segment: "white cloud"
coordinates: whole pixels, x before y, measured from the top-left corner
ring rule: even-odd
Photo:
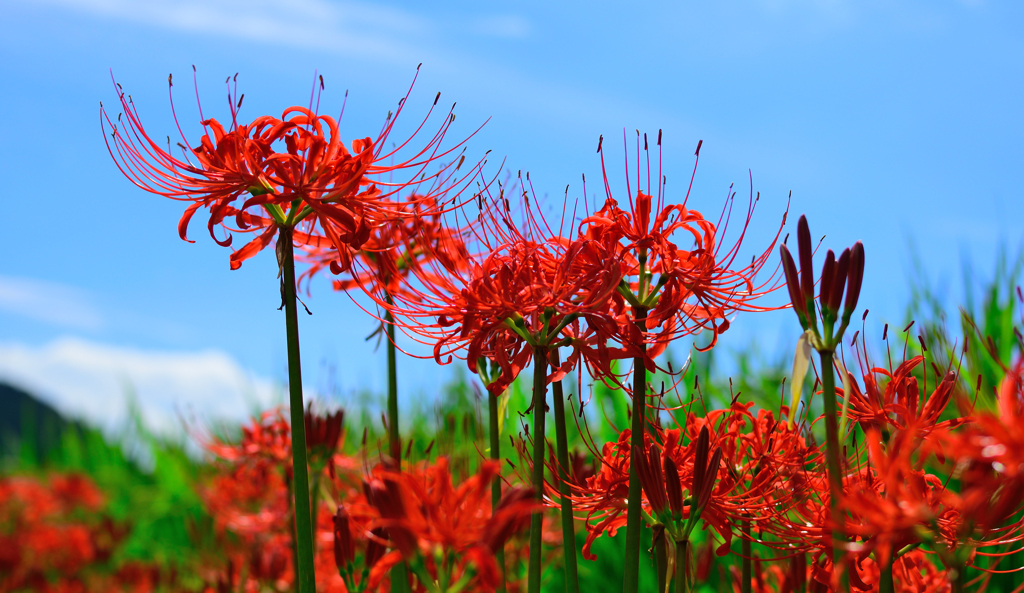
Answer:
[[[84,330],[97,330],[105,325],[104,320],[99,311],[92,303],[90,295],[85,291],[71,286],[34,279],[0,276],[0,310],[63,327]]]
[[[205,424],[225,420],[240,421],[280,401],[283,388],[264,378],[253,376],[228,355],[219,351],[183,352],[149,351],[101,344],[74,338],[62,338],[41,347],[32,347],[15,343],[0,343],[0,379],[25,389],[70,417],[84,420],[107,431],[122,429],[128,419],[129,397],[135,397],[146,426],[157,433],[168,435],[181,434],[181,418],[195,418]]]
[[[143,23],[169,29],[246,39],[282,45],[343,52],[358,55],[370,55],[382,60],[404,64],[423,61],[423,48],[414,48],[403,40],[430,27],[427,21],[405,11],[371,4],[328,2],[324,0],[212,0],[195,1],[153,0],[142,2],[131,0],[45,0],[51,3],[102,16]]]

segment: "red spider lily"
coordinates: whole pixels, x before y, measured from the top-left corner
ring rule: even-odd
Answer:
[[[799,501],[805,463],[817,456],[816,450],[806,445],[798,433],[790,431],[769,412],[760,411],[755,422],[748,410],[751,404],[737,404],[730,410],[709,412],[707,418],[688,417],[684,429],[664,429],[649,424],[642,461],[637,465],[644,496],[644,511],[652,524],[663,526],[670,538],[685,539],[701,518],[721,536],[725,543],[719,549],[720,555],[727,552],[735,526],[744,521],[753,521],[761,529],[786,535],[785,529],[775,527],[773,516],[789,512]],[[590,551],[593,541],[605,532],[612,533],[625,524],[631,430],[622,430],[617,441],[603,445],[600,468],[583,484],[573,483],[573,508],[585,513],[588,536],[584,549],[584,558],[594,559]],[[552,498],[558,495],[557,484],[550,483],[545,486]],[[774,542],[781,548],[793,550],[782,542]]]
[[[883,447],[883,438],[879,431],[872,429],[865,436],[868,452],[868,465],[844,483],[842,506],[846,512],[846,532],[852,536],[857,536],[864,542],[859,551],[862,557],[874,551],[878,563],[885,566],[899,549],[921,542],[922,532],[928,529],[942,511],[942,500],[945,488],[941,478],[920,470],[914,457],[918,452],[916,431],[898,431]]]
[[[193,435],[204,449],[215,456],[224,460],[233,462],[265,458],[281,462],[290,460],[291,434],[289,425],[280,409],[273,409],[264,412],[249,425],[242,428],[242,438],[235,444],[210,435],[204,435],[194,430]]]
[[[956,385],[957,375],[952,370],[948,371],[932,392],[922,401],[921,387],[916,377],[912,376],[913,371],[924,362],[924,357],[919,355],[903,362],[893,371],[880,368],[872,368],[863,373],[864,391],[852,377],[848,377],[849,394],[842,394],[849,419],[859,424],[864,431],[875,430],[887,434],[893,430],[903,430],[912,425],[925,432],[935,429],[952,428],[964,421],[959,418],[938,422],[945,410]],[[879,378],[887,379],[883,388],[879,384]]]
[[[507,491],[492,515],[490,499],[490,482],[497,477],[498,462],[484,462],[479,472],[457,486],[453,484],[446,457],[432,465],[399,473],[379,468],[364,485],[369,513],[364,518],[369,528],[384,527],[395,550],[386,554],[370,571],[370,588],[376,586],[392,566],[405,559],[419,578],[439,579],[468,586],[473,583],[484,589],[496,586],[499,575],[493,556],[496,549],[521,527],[537,507],[530,489],[512,488]],[[354,517],[357,511],[349,510]]]
[[[487,187],[480,196],[482,210],[476,222],[459,232],[469,243],[468,252],[481,255],[454,262],[439,257],[429,270],[413,270],[417,281],[398,292],[392,309],[397,324],[420,341],[433,345],[435,359],[443,364],[454,355],[465,358],[472,372],[483,372],[477,361],[492,360],[502,371],[487,384],[494,393],[501,393],[530,361],[535,350],[571,346],[574,350],[548,379],[557,380],[572,368],[580,358],[580,348],[589,338],[580,337],[580,319],[591,325],[615,323],[609,311],[609,301],[621,276],[618,263],[597,242],[583,238],[569,241],[551,229],[525,192],[522,203],[523,221],[516,223],[504,192],[495,199]],[[593,345],[586,351],[608,355]],[[378,304],[389,306],[384,298],[377,297]],[[484,194],[488,196],[488,204],[483,208]]]
[[[947,548],[946,560],[954,566],[961,566],[973,560],[975,553],[987,556],[1003,556],[1008,552],[988,552],[984,549],[994,546],[1019,545],[1024,539],[1024,519],[1020,515],[1024,502],[1024,456],[1021,452],[1024,441],[1024,358],[1020,358],[1007,373],[1000,386],[997,398],[997,413],[979,412],[969,422],[957,428],[950,427],[937,431],[928,444],[941,458],[954,465],[960,479],[959,492],[943,491],[943,502],[949,510],[937,519],[938,538]]]
[[[436,271],[430,264],[430,260],[436,258],[443,269],[464,270],[468,265],[469,254],[458,232],[445,226],[439,212],[442,208],[433,197],[414,196],[398,207],[404,215],[391,218],[372,229],[369,239],[358,249],[337,250],[333,247],[306,247],[298,259],[313,265],[299,278],[310,279],[328,266],[334,274],[340,276],[332,281],[335,290],[344,291],[359,288],[372,295],[384,295],[393,299],[401,293],[401,300],[416,299],[418,295],[408,287],[412,275],[417,282],[433,283]]]
[[[630,447],[631,431],[627,429],[621,432],[617,441],[603,444],[599,467],[593,475],[585,480],[584,485],[574,484],[574,492],[579,493],[573,500],[573,506],[575,510],[586,513],[586,528],[588,533],[582,552],[584,559],[594,560],[598,557],[590,551],[595,539],[606,532],[614,536],[619,528],[625,525],[626,519],[624,514],[628,493],[628,476],[630,461]],[[546,485],[546,490],[559,493],[558,484]]]
[[[816,580],[815,564],[808,565],[802,553],[784,565],[777,562],[767,564],[759,559],[755,561],[755,569],[751,581],[751,593],[825,593],[836,590],[827,583]],[[938,569],[921,550],[913,550],[897,559],[894,565],[894,593],[937,593],[949,591],[949,578],[945,570]],[[865,558],[857,567],[857,572],[867,591],[877,590],[880,572],[878,564],[870,558]],[[742,588],[738,573],[734,568],[734,592],[740,592]]]
[[[262,116],[245,125],[237,121],[243,98],[229,82],[230,125],[226,128],[214,118],[202,118],[204,133],[198,146],[191,149],[179,126],[181,158],[172,155],[169,139],[166,149],[150,137],[144,129],[133,101],[117,86],[122,112],[115,121],[101,108],[101,125],[111,128],[108,150],[126,177],[143,190],[190,203],[179,223],[179,234],[184,240],[190,219],[201,207],[210,210],[208,228],[213,239],[222,246],[231,246],[234,231],[260,234],[230,256],[233,270],[271,243],[279,227],[293,228],[296,244],[317,247],[332,245],[341,252],[360,248],[370,237],[372,229],[390,219],[405,215],[394,198],[407,184],[430,186],[424,196],[438,198],[451,187],[448,183],[462,162],[441,165],[438,171],[428,172],[428,167],[450,157],[463,143],[443,151],[440,145],[453,120],[451,113],[425,146],[396,164],[395,159],[414,138],[410,138],[389,152],[383,149],[405,104],[405,98],[376,138],[355,139],[348,149],[339,138],[338,121],[309,107],[291,106],[280,117]],[[397,183],[390,178],[396,172],[409,178]],[[433,105],[413,136],[420,132],[433,110]],[[215,229],[219,226],[227,233],[223,239],[216,237]],[[234,226],[225,221],[233,217]]]
[[[131,584],[130,567],[108,572],[108,564],[118,547],[128,534],[127,526],[114,522],[102,512],[106,499],[89,478],[78,474],[55,474],[44,480],[26,476],[0,476],[0,590],[7,591],[31,590],[44,592],[109,590],[116,583]]]
[[[599,143],[606,200],[603,207],[583,221],[579,232],[617,253],[625,265],[622,283],[617,288],[617,299],[624,299],[631,307],[620,307],[625,316],[615,336],[632,357],[639,354],[641,343],[647,343],[646,364],[653,372],[653,360],[674,338],[712,329],[711,343],[700,350],[712,348],[719,334],[729,328],[729,316],[738,311],[761,311],[775,308],[754,305],[752,301],[781,287],[781,277],[774,272],[767,280],[757,283],[756,279],[781,233],[782,225],[768,249],[746,266],[736,267],[738,254],[756,203],[753,194],[736,244],[725,250],[722,241],[726,230],[733,197],[729,198],[718,225],[706,220],[700,212],[686,207],[690,189],[680,205],[667,205],[663,184],[658,183],[656,192],[651,191],[649,159],[646,189],[641,188],[639,158],[637,164],[637,184],[631,187],[627,168],[627,191],[630,196],[628,211],[621,209],[613,197],[604,162],[603,143]],[[677,247],[681,240],[695,244],[688,250]],[[659,180],[661,136],[659,131]],[[647,155],[647,139],[644,135],[644,151]],[[641,318],[631,318],[639,310]],[[656,214],[652,221],[652,207]]]
[[[290,493],[292,478],[290,449],[291,443],[290,427],[280,410],[270,410],[243,428],[241,441],[233,443],[207,436],[200,436],[200,441],[206,450],[218,457],[218,473],[199,490],[219,534],[232,534],[222,542],[231,561],[248,567],[246,574],[251,583],[273,584],[278,589],[293,581],[292,547],[293,513]],[[342,437],[342,412],[319,415],[310,408],[305,414],[307,440],[316,484],[323,481],[322,471],[325,466],[331,471],[330,485],[339,489],[352,488],[357,462],[336,452]],[[331,517],[324,513],[322,500],[312,515],[319,520],[320,539],[332,533],[331,527],[322,523]],[[325,565],[321,556],[330,551],[329,546],[320,546],[317,565]],[[329,586],[329,590],[344,590],[340,581]]]

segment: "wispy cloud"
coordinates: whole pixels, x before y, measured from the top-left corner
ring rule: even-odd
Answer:
[[[0,310],[65,328],[85,330],[97,330],[105,325],[103,317],[92,301],[90,294],[76,287],[36,279],[0,276]]]
[[[101,16],[143,23],[161,28],[245,39],[273,44],[343,52],[356,55],[371,55],[379,59],[405,64],[423,59],[423,48],[415,48],[403,41],[429,27],[429,21],[405,11],[377,5],[348,2],[334,3],[323,0],[213,0],[176,2],[169,0],[154,0],[143,2],[128,0],[45,0],[50,3]]]
[[[194,417],[206,422],[218,420],[241,420],[277,401],[282,390],[268,379],[252,375],[224,352],[213,350],[194,352],[151,351],[107,345],[74,338],[63,338],[41,347],[33,347],[15,343],[0,343],[0,379],[28,390],[65,414],[108,430],[121,429],[127,420],[132,397],[137,402],[144,422],[150,429],[163,434],[180,433],[180,417]]]

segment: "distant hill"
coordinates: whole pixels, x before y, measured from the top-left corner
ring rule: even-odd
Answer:
[[[64,432],[77,424],[67,420],[55,409],[22,389],[0,382],[0,460],[21,454],[33,455],[40,464],[58,444]],[[29,446],[23,450],[20,444],[24,442]]]

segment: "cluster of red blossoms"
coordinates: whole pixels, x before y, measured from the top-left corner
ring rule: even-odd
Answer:
[[[664,183],[652,189],[649,169],[645,186],[627,181],[628,211],[613,198],[609,178],[604,175],[605,203],[593,213],[563,212],[556,228],[544,215],[529,178],[486,184],[476,198],[477,216],[465,215],[460,230],[461,246],[453,247],[454,241],[425,241],[424,248],[436,244],[429,266],[413,268],[402,289],[370,290],[371,296],[394,316],[397,324],[411,336],[433,347],[436,362],[447,363],[453,355],[465,359],[473,373],[487,373],[485,362],[501,370],[486,379],[491,392],[501,394],[538,351],[547,355],[567,347],[568,356],[551,356],[549,382],[557,381],[571,371],[619,384],[613,361],[641,358],[649,371],[658,368],[655,360],[673,340],[710,329],[712,347],[736,312],[766,310],[752,301],[782,286],[778,268],[765,280],[757,280],[779,236],[748,264],[737,266],[738,253],[757,201],[752,194],[741,231],[731,248],[722,247],[734,198],[731,194],[719,224],[712,223],[697,210],[686,207],[689,191],[681,204],[666,204]],[[642,152],[638,145],[637,163],[650,160],[646,135]],[[660,169],[661,131],[657,143]],[[603,164],[603,141],[599,147]]]
[[[688,206],[693,177],[680,204],[668,203],[659,131],[654,175],[647,138],[637,132],[635,167],[626,166],[626,204],[614,199],[599,140],[604,200],[591,211],[584,182],[582,204],[566,201],[557,226],[538,200],[528,174],[503,182],[483,176],[483,159],[458,178],[464,157],[441,144],[454,118],[451,114],[420,150],[406,141],[384,151],[405,98],[377,136],[341,143],[336,118],[320,114],[317,89],[308,105],[239,124],[242,101],[229,81],[230,126],[201,116],[204,133],[195,149],[182,137],[180,158],[145,134],[131,98],[119,91],[123,116],[102,115],[112,157],[131,182],[152,193],[190,202],[178,226],[181,237],[200,208],[209,211],[208,229],[216,242],[230,247],[233,232],[257,235],[230,256],[232,269],[277,239],[284,283],[293,284],[292,246],[308,266],[299,281],[330,271],[335,289],[366,293],[394,345],[394,327],[431,348],[438,364],[461,357],[489,390],[492,458],[497,458],[501,431],[496,402],[529,363],[534,365],[533,428],[517,447],[532,475],[533,489],[503,483],[500,461],[480,462],[478,471],[454,479],[448,459],[402,464],[395,381],[389,383],[390,454],[377,462],[338,454],[343,416],[306,413],[304,426],[298,366],[291,368],[292,418],[307,436],[296,448],[283,414],[269,413],[245,430],[240,444],[204,439],[225,470],[203,491],[234,567],[216,585],[220,590],[283,588],[292,583],[338,591],[486,591],[524,586],[514,577],[525,547],[504,545],[530,520],[527,592],[539,593],[545,532],[543,503],[561,509],[563,542],[573,542],[575,518],[588,530],[582,556],[592,560],[597,539],[626,526],[624,593],[637,593],[641,534],[647,525],[661,592],[687,593],[707,575],[714,557],[739,552],[734,584],[739,591],[963,591],[970,567],[983,588],[1019,548],[1024,537],[1023,362],[1008,370],[997,397],[998,415],[978,412],[961,381],[958,361],[920,354],[884,369],[871,364],[867,345],[855,339],[859,378],[846,367],[841,342],[859,297],[864,271],[863,245],[828,255],[817,281],[807,220],[798,223],[798,261],[783,244],[779,264],[768,265],[786,222],[786,213],[767,248],[747,260],[739,253],[760,197],[751,192],[740,227],[728,240],[735,201],[732,190],[717,222]],[[648,372],[679,373],[657,360],[676,339],[705,334],[698,350],[711,349],[739,312],[771,310],[758,300],[785,285],[802,328],[792,379],[801,386],[812,348],[821,356],[810,398],[821,398],[825,412],[811,419],[796,387],[792,406],[757,410],[733,396],[727,409],[697,412],[700,396],[671,410],[648,384]],[[632,396],[632,425],[603,446],[587,439],[593,463],[568,459],[562,379],[573,371],[584,386],[584,373]],[[545,398],[551,384],[558,455],[546,455]],[[575,549],[563,548],[567,592],[578,592]],[[298,360],[297,330],[289,317],[289,349]],[[617,362],[632,361],[630,387]],[[459,200],[475,181],[472,198]]]
[[[230,255],[232,270],[272,243],[281,229],[288,229],[296,246],[318,250],[329,248],[334,256],[328,260],[336,274],[351,269],[351,254],[363,249],[380,227],[397,220],[416,216],[437,206],[440,197],[453,200],[454,175],[464,159],[452,159],[462,144],[442,149],[441,144],[455,116],[449,113],[440,129],[417,151],[406,150],[412,137],[388,151],[384,148],[405,105],[405,98],[388,118],[378,136],[354,139],[347,148],[339,136],[338,118],[317,113],[324,79],[307,106],[291,106],[279,117],[261,116],[244,125],[237,120],[245,95],[237,96],[237,75],[227,80],[231,121],[227,126],[199,112],[204,133],[193,149],[178,124],[180,157],[175,155],[168,139],[165,147],[146,133],[133,100],[116,85],[122,111],[114,120],[101,108],[102,125],[111,130],[106,145],[122,173],[138,187],[155,194],[190,203],[179,221],[179,235],[185,240],[188,225],[195,214],[204,207],[209,212],[208,231],[219,245],[231,247],[234,233],[255,233],[255,237]],[[411,186],[418,190],[414,196],[399,201],[398,194]],[[437,98],[416,132],[421,131],[437,103]],[[467,177],[471,178],[483,162],[478,163]],[[393,181],[396,175],[406,180],[399,183]]]
[[[52,474],[44,480],[25,476],[0,478],[0,590],[64,593],[119,590],[151,591],[163,580],[159,567],[133,562],[121,563],[115,570],[109,561],[128,533],[129,526],[116,522],[106,513],[104,496],[90,479],[81,474]]]
[[[492,512],[491,483],[499,478],[499,464],[485,461],[478,471],[455,485],[446,457],[397,470],[384,461],[367,468],[367,455],[353,456],[343,453],[343,413],[324,414],[306,410],[306,418],[314,509],[316,561],[322,591],[388,591],[390,569],[400,562],[407,561],[421,582],[445,581],[463,591],[492,591],[500,576],[493,553],[518,532],[521,525],[537,507],[530,488],[510,487]],[[211,437],[200,438],[205,449],[216,458],[217,473],[201,492],[214,521],[228,564],[206,575],[213,590],[288,590],[294,583],[290,454],[290,427],[279,411],[269,411],[244,428],[239,442],[227,442]]]

